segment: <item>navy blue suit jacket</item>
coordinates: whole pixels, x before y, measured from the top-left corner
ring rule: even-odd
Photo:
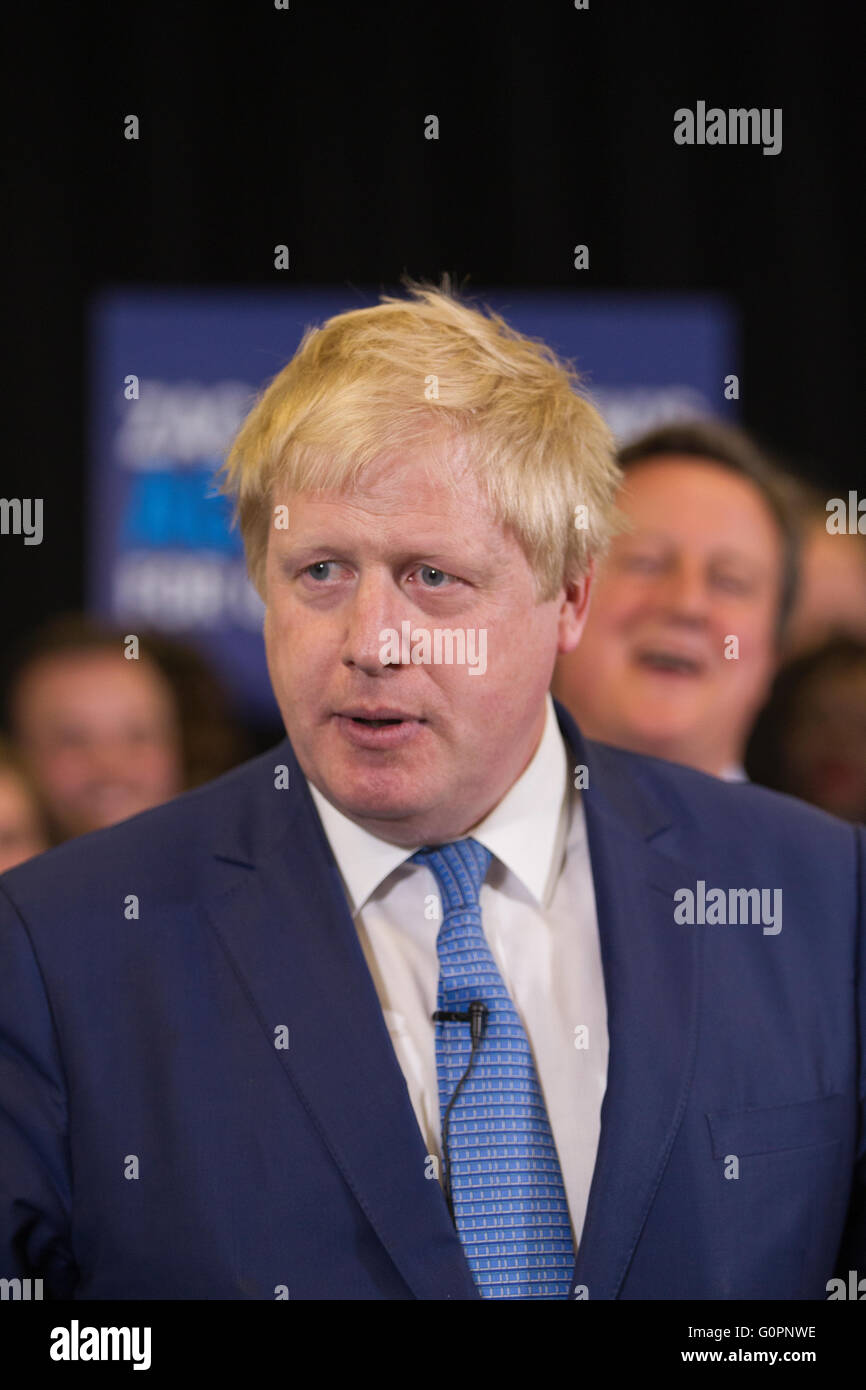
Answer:
[[[42,855],[0,879],[0,1277],[43,1277],[46,1296],[79,1298],[334,1299],[471,1299],[478,1296],[437,1181],[426,1178],[425,1148],[328,845],[303,776],[288,743],[170,804]],[[556,706],[574,761],[590,769],[585,805],[608,1006],[610,1058],[598,1153],[574,1278],[590,1299],[823,1299],[834,1271],[866,1270],[863,936],[864,832],[788,798],[584,740],[572,719]],[[772,936],[758,924],[677,924],[674,894],[700,880],[709,888],[781,888],[783,930]],[[289,789],[275,790],[274,767],[289,767]]]

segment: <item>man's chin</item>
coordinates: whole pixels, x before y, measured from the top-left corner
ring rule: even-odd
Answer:
[[[428,803],[420,803],[416,788],[413,793],[408,790],[387,792],[378,790],[374,792],[354,788],[348,789],[337,788],[330,793],[327,789],[324,793],[336,808],[351,819],[365,823],[397,824],[414,822],[429,814],[431,808]]]
[[[382,766],[367,768],[346,765],[342,764],[316,773],[310,779],[333,805],[344,814],[355,820],[393,822],[418,818],[428,813],[437,800],[428,790],[422,795],[421,788],[425,786],[425,780],[419,769],[396,766]]]

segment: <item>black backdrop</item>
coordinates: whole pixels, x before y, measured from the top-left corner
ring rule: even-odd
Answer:
[[[395,286],[402,271],[435,278],[445,269],[474,284],[724,291],[740,306],[744,320],[742,415],[761,438],[829,491],[866,486],[862,460],[863,233],[862,7],[847,3],[654,3],[650,0],[595,0],[582,12],[569,0],[528,0],[526,4],[364,3],[294,0],[285,12],[266,0],[213,4],[41,4],[12,15],[3,62],[4,133],[9,171],[3,266],[6,356],[2,496],[44,497],[46,539],[38,547],[0,536],[4,560],[3,644],[43,617],[83,600],[86,453],[84,309],[93,289],[103,284],[272,284],[328,282]],[[709,105],[783,107],[783,153],[771,158],[755,148],[680,148],[673,142],[673,110],[702,100]],[[590,271],[574,271],[571,248],[580,241],[590,245]],[[289,274],[273,270],[273,246],[283,241],[291,248]],[[138,143],[123,140],[123,117],[132,112],[142,120]],[[438,142],[423,139],[424,117],[434,112],[441,122]]]

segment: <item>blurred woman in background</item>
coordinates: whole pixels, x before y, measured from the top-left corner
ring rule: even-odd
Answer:
[[[205,660],[190,646],[159,636],[139,635],[138,655],[130,660],[127,634],[75,613],[53,620],[34,634],[18,654],[7,687],[7,721],[12,741],[44,801],[53,842],[117,823],[220,774],[247,756],[245,740],[231,713],[222,685]]]

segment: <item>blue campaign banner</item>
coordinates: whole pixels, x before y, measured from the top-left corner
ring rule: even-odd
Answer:
[[[377,302],[377,292],[324,286],[275,292],[106,290],[92,302],[90,317],[91,409],[91,470],[88,601],[91,611],[136,629],[150,627],[190,640],[212,659],[244,711],[259,721],[278,718],[267,675],[261,631],[264,607],[246,576],[241,537],[229,527],[230,507],[214,490],[213,476],[256,395],[293,355],[306,327],[343,311]],[[518,329],[543,340],[578,366],[586,387],[621,440],[667,419],[736,412],[724,395],[724,378],[738,372],[738,326],[730,307],[716,297],[490,289],[468,291]]]

